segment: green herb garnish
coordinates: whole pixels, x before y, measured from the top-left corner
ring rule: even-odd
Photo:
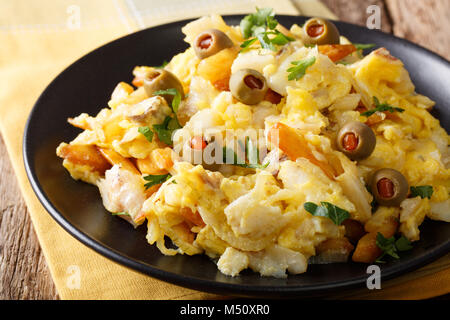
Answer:
[[[343,209],[328,202],[321,202],[320,206],[314,203],[310,202],[306,202],[304,205],[304,209],[308,212],[315,216],[321,216],[329,218],[337,225],[341,225],[342,222],[350,217],[349,212]]]
[[[380,259],[386,256],[390,256],[396,259],[400,259],[398,252],[411,250],[412,248],[411,242],[405,237],[403,236],[396,240],[394,236],[389,238],[385,238],[382,234],[378,232],[376,239],[376,245],[382,250],[382,254],[377,258],[376,262],[381,263],[386,262]]]
[[[243,42],[240,46],[242,48],[241,52],[243,52],[249,48],[252,44],[258,40],[257,38],[252,38],[250,39],[249,39]]]
[[[143,126],[145,127],[140,127],[138,128],[138,132],[142,134],[149,142],[153,142],[152,141],[154,134],[148,126]]]
[[[387,111],[391,113],[398,112],[402,112],[406,111],[404,109],[392,106],[386,103],[381,104],[377,97],[374,96],[373,99],[375,106],[376,107],[372,109],[362,113],[360,114],[367,117],[369,117],[378,111],[380,112],[384,112]]]
[[[261,8],[263,9],[256,8],[256,13],[248,15],[241,20],[240,27],[243,36],[246,40],[241,45],[242,51],[246,50],[254,43],[258,40],[260,43],[262,48],[269,49],[273,51],[277,50],[276,45],[284,45],[291,41],[295,40],[287,36],[275,29],[279,22],[274,17],[275,15],[272,8]]]
[[[305,74],[306,73],[306,69],[311,66],[316,62],[316,58],[314,57],[310,57],[299,61],[294,61],[290,63],[294,65],[294,66],[287,69],[287,72],[289,72],[288,79],[289,81],[294,80],[298,80],[302,78]]]
[[[242,19],[240,23],[240,27],[243,37],[247,39],[252,36],[261,31],[260,28],[263,28],[264,31],[269,23],[271,27],[275,28],[274,23],[274,17],[275,15],[272,8],[261,8],[263,9],[256,8],[256,13],[251,14],[246,16]]]
[[[153,185],[157,185],[163,183],[172,177],[170,174],[167,174],[163,175],[150,175],[144,176],[144,180],[149,182],[144,185],[146,189],[147,189],[153,186]]]
[[[178,90],[174,88],[170,88],[170,89],[156,91],[152,94],[155,95],[173,95],[174,97],[172,101],[172,108],[175,113],[178,111],[180,103],[181,103],[181,94]]]
[[[130,216],[130,214],[126,212],[119,212],[117,213],[112,213],[113,216],[117,215]]]
[[[357,50],[363,50],[372,48],[376,46],[376,44],[365,44],[353,43],[353,44]]]
[[[159,140],[170,146],[174,145],[173,144],[172,137],[174,131],[181,128],[181,126],[178,121],[176,116],[175,115],[173,119],[169,116],[167,116],[162,124],[157,124],[153,125],[153,130],[157,133]]]
[[[426,198],[431,199],[433,192],[434,191],[432,186],[426,185],[424,186],[415,186],[417,187],[412,186],[410,187],[411,195],[412,197],[416,197],[419,196],[423,199]]]

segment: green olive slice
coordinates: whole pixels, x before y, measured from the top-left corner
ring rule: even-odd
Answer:
[[[155,92],[169,89],[173,88],[177,90],[181,95],[182,99],[184,99],[184,92],[183,87],[179,79],[172,73],[164,69],[151,68],[147,73],[144,79],[144,88],[148,96],[153,96]],[[174,97],[173,95],[161,95],[165,99],[170,106]]]
[[[303,41],[307,44],[315,44],[319,45],[332,44],[340,44],[340,34],[335,24],[330,21],[326,19],[320,18],[312,18],[307,21],[303,27]]]
[[[378,169],[372,176],[371,189],[372,193],[379,204],[385,206],[399,206],[402,201],[408,196],[409,186],[407,181],[403,174],[396,170],[388,168]]]
[[[376,137],[372,129],[364,123],[356,121],[353,121],[346,124],[342,127],[338,133],[336,142],[339,150],[348,156],[351,160],[360,160],[369,157],[372,153],[376,145]]]
[[[251,105],[256,104],[263,100],[268,89],[266,81],[263,75],[257,71],[252,69],[241,69],[231,75],[229,83],[229,87],[232,94],[236,99],[246,104]]]
[[[209,29],[199,34],[194,41],[193,47],[196,54],[199,59],[204,59],[213,55],[226,48],[232,47],[233,43],[231,39],[223,32],[219,30],[215,29]]]

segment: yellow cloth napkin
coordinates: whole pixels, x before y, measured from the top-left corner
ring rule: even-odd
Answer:
[[[91,50],[111,40],[146,27],[211,13],[228,14],[253,12],[255,7],[273,7],[278,14],[293,14],[316,15],[332,18],[336,18],[319,0],[194,0],[190,1],[184,0],[58,0],[0,0],[0,128],[44,254],[61,299],[213,299],[222,297],[175,286],[138,273],[114,263],[81,244],[62,229],[49,215],[41,205],[32,191],[24,170],[22,155],[22,136],[27,117],[38,96],[52,79],[68,65]],[[450,286],[449,271],[450,255],[421,270],[387,283],[385,289],[375,292],[364,290],[340,296],[346,298],[358,297],[365,298],[424,298],[448,293]]]

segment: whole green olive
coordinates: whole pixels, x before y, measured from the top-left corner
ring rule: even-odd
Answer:
[[[358,121],[353,121],[346,124],[342,127],[338,133],[336,142],[339,149],[341,151],[348,156],[351,160],[360,160],[366,158],[371,155],[376,145],[376,137],[373,131],[370,127],[363,123]]]
[[[403,174],[396,170],[388,168],[384,168],[378,170],[373,174],[371,184],[371,190],[376,200],[380,205],[387,206],[399,206],[402,201],[407,197],[409,189],[408,183],[406,179]]]
[[[196,54],[199,59],[204,59],[217,53],[222,50],[233,46],[232,40],[223,32],[219,30],[215,29],[209,29],[199,34],[194,41],[193,47]]]
[[[328,20],[321,18],[312,18],[307,21],[303,27],[303,40],[305,44],[315,44],[319,45],[332,44],[340,44],[340,34],[335,24]]]
[[[265,78],[262,74],[255,70],[251,69],[241,69],[231,75],[229,83],[229,87],[232,94],[235,98],[244,103],[250,105],[256,104],[263,100],[265,96],[268,89]]]
[[[184,99],[184,92],[183,87],[179,79],[172,73],[164,69],[151,68],[147,73],[144,79],[144,88],[148,96],[153,96],[155,92],[169,89],[173,88],[177,90],[180,94],[182,99]],[[160,95],[166,100],[169,105],[171,104],[174,97],[174,95],[165,94],[167,95]]]

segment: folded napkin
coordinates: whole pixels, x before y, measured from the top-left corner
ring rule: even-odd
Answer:
[[[197,0],[188,1],[184,0],[77,0],[16,0],[0,2],[0,42],[2,46],[0,57],[0,129],[31,216],[32,221],[58,292],[62,299],[219,299],[224,297],[183,288],[160,281],[128,269],[109,260],[83,245],[63,230],[44,209],[32,191],[23,166],[22,149],[23,131],[27,117],[38,96],[55,76],[79,57],[109,41],[140,29],[164,23],[213,13],[224,14],[247,13],[255,11],[255,7],[271,7],[279,14],[297,14],[322,16],[330,18],[336,18],[319,0],[211,0],[207,1]],[[374,292],[363,290],[340,296],[344,298],[425,298],[439,295],[449,292],[450,284],[449,271],[450,255],[425,268],[384,284],[385,289]]]

